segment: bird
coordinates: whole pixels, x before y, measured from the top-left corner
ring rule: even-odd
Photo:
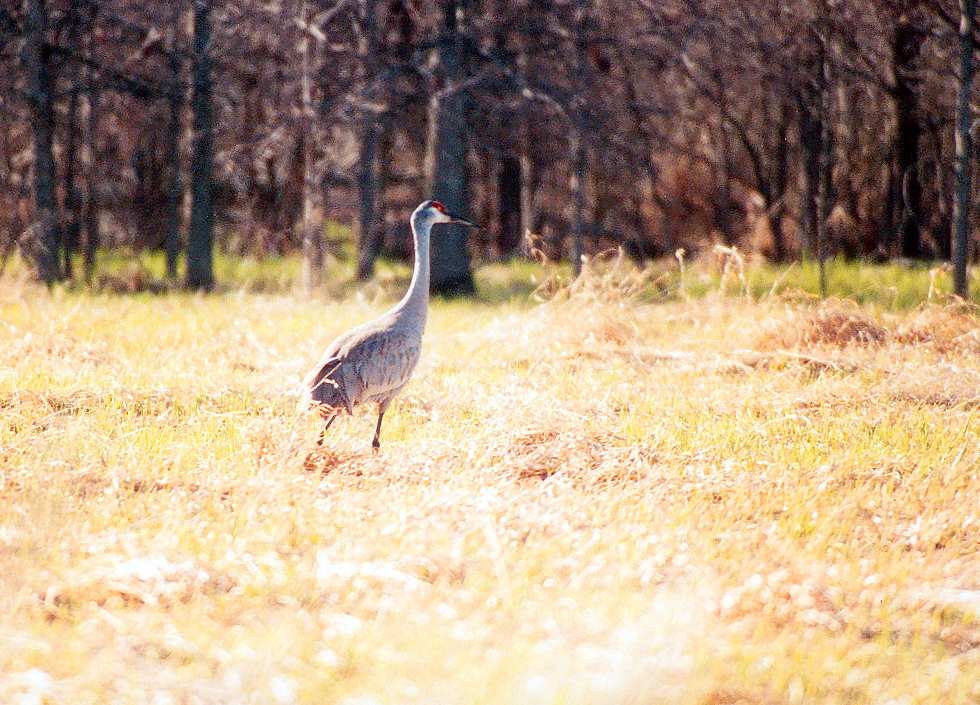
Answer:
[[[316,445],[322,446],[326,434],[334,420],[343,413],[353,414],[354,408],[362,404],[373,402],[377,404],[377,422],[372,443],[373,452],[379,452],[382,421],[389,404],[407,384],[419,360],[429,301],[430,263],[430,236],[434,225],[457,224],[474,228],[479,226],[462,217],[451,213],[438,200],[426,200],[417,207],[410,219],[414,243],[414,265],[410,286],[399,303],[379,317],[341,334],[328,345],[315,369],[304,381],[302,404],[315,408],[326,421]]]

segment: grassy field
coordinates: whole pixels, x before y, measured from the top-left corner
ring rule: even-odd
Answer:
[[[654,262],[647,267],[639,298],[647,303],[686,300],[720,292],[761,300],[785,293],[819,295],[819,268],[816,262],[773,264],[727,248],[717,248],[684,262],[683,270],[675,258]],[[859,261],[829,260],[826,264],[828,294],[889,310],[907,310],[927,301],[942,299],[952,292],[952,276],[947,262],[894,262],[883,265]],[[411,276],[411,263],[379,258],[374,280],[367,284],[354,280],[354,247],[349,230],[332,231],[328,249],[341,257],[328,256],[319,294],[330,299],[352,298],[397,299]],[[277,294],[296,293],[303,265],[297,256],[237,257],[215,252],[215,277],[219,291]],[[179,283],[165,281],[165,255],[159,251],[130,251],[120,248],[99,253],[96,277],[91,290],[103,293],[165,293],[177,289]],[[572,268],[566,263],[543,266],[527,260],[515,259],[501,263],[476,262],[480,303],[526,302],[545,281],[554,280],[568,284]],[[24,280],[30,276],[30,268],[15,255],[6,262],[0,260],[0,279]],[[974,265],[971,269],[971,302],[980,305],[980,267]],[[73,268],[79,278],[83,270],[81,257],[75,256]],[[615,259],[615,251],[599,257],[599,262]]]
[[[833,289],[865,302],[819,301],[787,291],[813,281],[813,268],[724,270],[693,264],[685,271],[594,273],[539,304],[528,298],[547,273],[525,265],[481,270],[481,301],[435,302],[417,376],[386,417],[381,454],[370,453],[371,414],[335,423],[325,451],[308,459],[319,424],[295,411],[297,383],[335,333],[382,310],[404,280],[403,268],[384,269],[381,284],[341,287],[345,298],[295,296],[283,286],[237,284],[213,296],[92,293],[63,287],[50,293],[15,278],[0,281],[0,704],[315,704],[372,705],[893,703],[980,703],[980,322],[974,308],[944,301],[945,275],[931,283],[928,271],[837,264]],[[281,281],[258,268],[256,279]]]

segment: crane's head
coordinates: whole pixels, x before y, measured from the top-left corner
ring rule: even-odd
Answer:
[[[413,220],[423,218],[434,224],[457,224],[472,227],[480,227],[475,224],[463,218],[448,211],[442,203],[436,200],[428,200],[420,204],[413,215]]]

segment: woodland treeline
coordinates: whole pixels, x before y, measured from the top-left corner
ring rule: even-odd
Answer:
[[[370,277],[379,254],[410,255],[409,212],[422,198],[435,197],[485,226],[466,241],[464,232],[451,232],[434,243],[432,288],[449,294],[473,291],[470,259],[527,255],[530,247],[578,263],[582,255],[620,245],[636,258],[653,258],[724,242],[779,260],[832,256],[955,260],[959,290],[964,291],[973,210],[972,80],[976,27],[975,0],[382,0],[1,0],[0,13],[0,248],[28,253],[43,280],[95,277],[99,252],[118,247],[166,250],[169,275],[197,289],[213,286],[213,249],[254,255],[303,251],[307,284],[314,286],[333,242],[324,236],[328,220],[353,225],[359,277]]]

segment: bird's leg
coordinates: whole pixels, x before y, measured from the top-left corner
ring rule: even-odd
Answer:
[[[321,447],[324,441],[325,435],[333,422],[337,418],[338,414],[335,413],[328,419],[325,426],[321,432],[318,439],[317,444],[318,447]]]
[[[379,413],[374,437],[372,442],[372,446],[374,453],[378,453],[380,448],[380,432],[383,418],[385,411],[379,408]]]
[[[380,432],[383,419],[385,413],[391,400],[389,397],[378,402],[378,418],[374,437],[372,443],[373,453],[378,454],[380,447]]]

